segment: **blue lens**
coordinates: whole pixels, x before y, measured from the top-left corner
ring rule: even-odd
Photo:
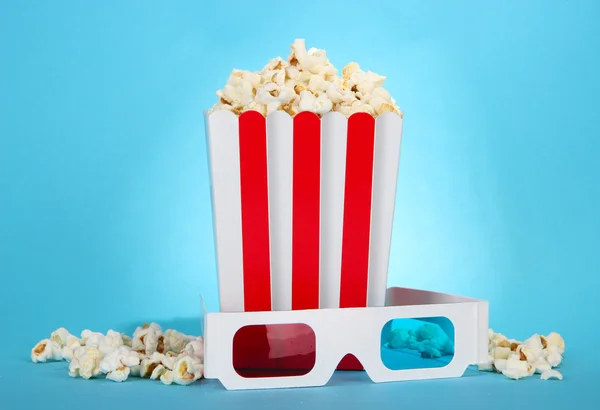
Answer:
[[[394,319],[386,323],[381,334],[381,360],[386,367],[391,370],[402,370],[432,368],[438,368],[446,366],[452,361],[454,353],[454,327],[451,321],[445,317],[430,317],[426,318]]]

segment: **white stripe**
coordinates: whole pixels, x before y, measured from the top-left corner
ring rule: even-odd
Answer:
[[[347,135],[348,121],[342,114],[335,112],[325,114],[321,121],[321,216],[320,283],[320,308],[339,308],[340,292],[343,222]]]
[[[394,211],[402,129],[402,119],[396,113],[385,113],[376,117],[372,196],[370,245],[369,260],[368,295],[367,307],[377,307],[384,306],[387,284],[388,269]]]
[[[220,307],[221,312],[239,312],[244,310],[242,226],[241,215],[240,172],[239,141],[239,124],[238,119],[232,112],[221,110],[208,115],[206,129],[209,157],[209,168],[211,175],[211,186],[215,239]]]
[[[291,310],[292,304],[292,176],[293,154],[293,120],[287,113],[279,111],[268,115],[267,120],[267,153],[269,197],[269,226],[271,261],[272,310]]]

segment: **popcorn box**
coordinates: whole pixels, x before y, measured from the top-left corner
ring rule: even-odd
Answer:
[[[347,118],[340,113],[330,112],[319,118],[315,113],[301,112],[293,117],[280,111],[264,116],[256,111],[247,111],[238,116],[226,110],[218,110],[206,115],[206,125],[220,305],[220,313],[206,313],[206,378],[216,377],[233,388],[244,388],[259,380],[277,380],[262,373],[278,370],[294,386],[297,379],[313,380],[323,358],[319,343],[334,343],[341,338],[330,332],[314,331],[332,319],[345,321],[353,316],[377,319],[393,313],[400,319],[412,311],[386,308],[387,277],[403,119],[395,113],[384,113],[376,118],[366,113],[356,113]],[[359,361],[349,349],[331,368],[331,363],[324,368],[325,373],[338,369],[359,370],[366,364],[364,357]],[[487,315],[467,313],[477,320],[468,327],[471,346],[479,344],[480,328]],[[252,375],[233,382],[220,371],[226,368]],[[480,312],[479,302],[464,299],[460,308]],[[442,300],[426,293],[416,304]],[[227,323],[240,325],[232,334],[226,334]],[[387,334],[394,331],[387,322],[379,331]],[[274,383],[266,382],[267,387],[286,387],[286,382]],[[482,338],[487,355],[487,323]],[[344,322],[330,323],[332,329],[337,329]],[[356,328],[354,337],[361,337],[361,328]],[[396,296],[394,303],[403,304]],[[349,333],[340,329],[340,336]],[[353,328],[351,320],[345,325]]]

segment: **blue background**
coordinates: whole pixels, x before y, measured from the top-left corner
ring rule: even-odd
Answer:
[[[427,405],[445,394],[448,408],[561,405],[592,394],[590,374],[600,362],[591,347],[597,343],[600,224],[600,134],[597,122],[600,88],[600,2],[583,0],[423,1],[382,1],[361,6],[347,1],[256,2],[144,1],[0,1],[0,347],[4,357],[0,372],[0,409],[46,408],[52,392],[65,408],[104,406],[109,401],[130,405],[152,398],[154,404],[257,406],[268,403],[285,403],[288,408],[342,404],[349,408],[379,402],[404,408]],[[259,70],[271,57],[287,55],[294,38],[306,38],[308,47],[324,48],[338,69],[351,60],[388,77],[385,85],[405,112],[405,120],[389,284],[450,292],[490,300],[490,326],[514,338],[524,338],[534,333],[561,332],[567,343],[563,382],[543,382],[535,378],[515,382],[498,375],[474,373],[460,379],[373,385],[362,374],[338,374],[329,388],[270,392],[226,392],[214,382],[188,387],[165,386],[144,380],[121,384],[69,379],[64,363],[34,366],[29,360],[30,348],[56,328],[133,331],[134,326],[150,320],[196,333],[200,292],[212,311],[218,306],[202,110],[213,105],[232,68]]]

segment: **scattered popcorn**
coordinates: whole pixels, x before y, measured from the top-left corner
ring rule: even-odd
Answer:
[[[564,350],[564,341],[560,335],[554,332],[546,336],[535,334],[523,342],[508,338],[500,333],[495,333],[492,328],[488,330],[488,361],[477,364],[478,370],[483,371],[495,371],[516,380],[532,376],[537,373],[542,375],[547,374],[562,380],[562,376],[556,377],[557,371],[552,369],[561,363]]]
[[[328,112],[335,111],[347,116],[357,112],[365,112],[375,116],[388,112],[394,112],[403,116],[395,101],[383,87],[386,77],[369,71],[364,72],[356,62],[349,63],[342,70],[342,77],[338,76],[338,71],[330,62],[324,50],[313,48],[307,50],[304,39],[296,39],[291,46],[291,52],[286,61],[280,57],[271,59],[263,69],[256,73],[244,70],[233,69],[223,89],[215,92],[219,100],[209,111],[225,110],[231,111],[238,115],[245,111],[254,110],[266,115],[279,110],[287,112],[291,116],[304,111],[314,112],[321,116]]]
[[[547,370],[542,373],[540,378],[543,380],[548,380],[554,378],[560,380],[564,379],[563,378],[562,374],[559,371],[555,370]]]
[[[165,384],[176,384],[187,385],[203,377],[204,341],[202,337],[190,336],[169,328],[163,333],[162,329],[157,323],[145,324],[135,329],[133,337],[111,330],[105,334],[87,329],[81,333],[81,338],[71,335],[66,328],[60,328],[51,333],[50,337],[37,343],[32,350],[31,358],[34,363],[52,360],[64,360],[69,362],[68,372],[71,377],[80,377],[87,380],[104,374],[107,380],[124,383],[129,377],[139,377],[159,380]]]
[[[35,345],[31,352],[31,358],[34,363],[50,361],[59,361],[63,359],[62,350],[59,344],[52,340],[48,339],[44,339]]]

